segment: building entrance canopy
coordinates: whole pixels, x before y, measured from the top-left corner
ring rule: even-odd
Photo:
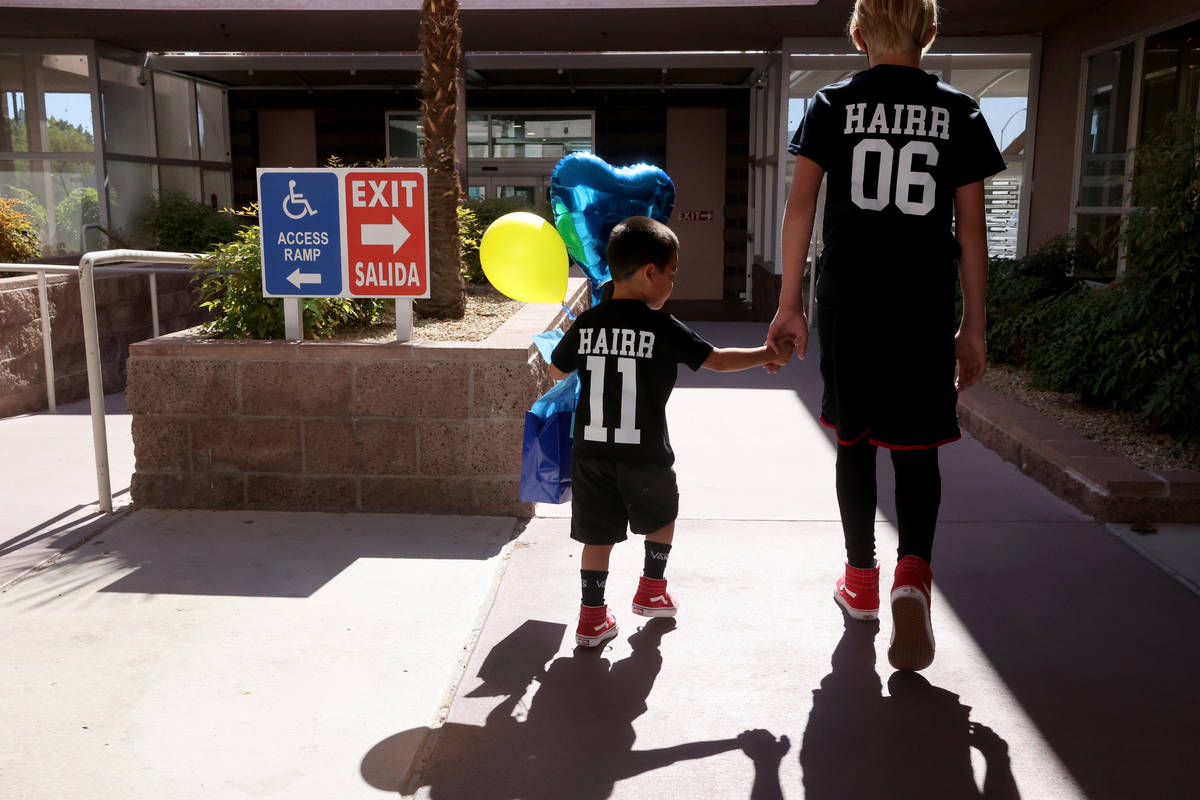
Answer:
[[[202,6],[179,0],[7,0],[3,35],[22,38],[89,38],[140,51],[370,52],[417,51],[419,0],[283,0],[266,9],[253,0],[210,0]],[[626,51],[695,50],[759,50],[776,48],[783,37],[844,37],[849,3],[811,0],[651,0],[463,0],[460,18],[466,52]],[[1003,36],[1035,34],[1106,5],[1107,0],[951,0],[943,5],[943,36]]]

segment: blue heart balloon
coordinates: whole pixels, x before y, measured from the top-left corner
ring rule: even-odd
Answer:
[[[581,267],[591,283],[593,304],[599,302],[600,287],[611,279],[605,252],[609,235],[618,223],[631,216],[647,216],[666,224],[675,200],[675,185],[661,168],[643,163],[625,167],[613,167],[592,153],[578,152],[566,156],[558,162],[551,176],[551,199],[556,228],[566,244],[569,255]]]

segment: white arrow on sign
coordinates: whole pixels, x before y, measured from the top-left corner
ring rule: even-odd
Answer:
[[[379,224],[361,224],[361,241],[363,245],[392,245],[394,255],[411,236],[407,229],[394,215],[391,223]]]
[[[286,278],[298,289],[302,288],[302,284],[319,284],[322,279],[321,274],[307,273],[302,273],[298,267]]]

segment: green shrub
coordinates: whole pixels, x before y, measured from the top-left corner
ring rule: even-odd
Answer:
[[[167,251],[201,253],[208,251],[212,246],[234,241],[239,229],[245,224],[235,213],[218,211],[179,192],[167,192],[156,198],[148,200],[137,224],[155,243],[157,247]]]
[[[1160,374],[1140,411],[1148,418],[1153,429],[1200,433],[1200,354],[1193,353],[1174,369]]]
[[[21,263],[40,256],[39,241],[32,216],[20,209],[23,204],[19,201],[9,198],[0,197],[0,262]]]
[[[1084,402],[1141,412],[1152,426],[1164,431],[1200,434],[1200,379],[1200,216],[1200,124],[1190,120],[1176,123],[1169,131],[1138,148],[1135,210],[1121,238],[1127,253],[1127,275],[1105,288],[1068,292],[1060,297],[1028,352],[1029,364],[1037,383],[1053,389],[1079,392]]]
[[[21,187],[9,185],[4,191],[17,203],[17,210],[29,215],[36,234],[41,242],[46,240],[48,232],[48,224],[47,211],[40,203],[37,197],[31,190]]]
[[[1042,332],[1046,330],[1047,320],[1055,314],[1056,298],[1076,288],[1078,283],[1071,275],[1077,255],[1070,237],[1063,236],[1053,240],[1023,259],[993,259],[989,265],[987,288],[987,337],[989,354],[996,363],[1022,363]]]
[[[460,270],[464,280],[471,284],[487,284],[487,279],[483,272],[479,256],[479,248],[484,229],[479,222],[479,218],[475,210],[468,206],[460,204],[457,208],[460,236],[460,257],[461,265]]]
[[[216,315],[205,327],[206,332],[223,338],[282,339],[285,335],[282,298],[263,298],[260,231],[256,224],[238,230],[233,241],[217,246],[213,252],[197,265],[193,283],[197,286],[200,306]],[[385,299],[309,298],[302,300],[303,336],[309,339],[329,337],[339,330],[379,323],[390,302]],[[240,217],[257,217],[257,208],[250,207],[239,212]]]

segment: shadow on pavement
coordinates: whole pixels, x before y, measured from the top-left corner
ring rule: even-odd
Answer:
[[[888,696],[883,696],[881,680],[875,669],[875,637],[880,627],[878,621],[857,621],[846,617],[844,634],[834,652],[831,671],[813,693],[813,705],[805,731],[800,753],[805,798],[816,800],[877,797],[897,800],[939,798],[1006,800],[1020,800],[1007,755],[1008,745],[991,729],[969,719],[971,708],[961,703],[958,695],[930,684],[921,674],[895,671],[888,681]],[[979,750],[986,764],[985,776],[975,776],[969,749]]]
[[[681,761],[705,757],[761,743],[765,731],[751,744],[749,732],[733,739],[686,743],[654,750],[634,750],[636,735],[632,723],[647,710],[646,701],[661,668],[660,642],[675,627],[674,620],[654,619],[628,638],[633,653],[612,665],[599,650],[577,648],[571,656],[555,659],[546,670],[545,663],[558,651],[566,625],[529,620],[498,644],[485,659],[478,676],[485,682],[467,697],[498,696],[505,698],[489,712],[484,726],[449,723],[435,732],[436,756],[407,788],[398,772],[406,761],[402,756],[431,733],[425,728],[402,732],[377,744],[363,759],[360,773],[369,784],[381,790],[413,792],[425,786],[433,799],[468,798],[475,800],[557,800],[565,797],[598,800],[611,796],[615,782]],[[536,682],[536,693],[526,709],[523,699]],[[772,794],[752,795],[767,800]]]
[[[1195,782],[1192,766],[1196,737],[1192,709],[1200,707],[1200,687],[1194,675],[1200,660],[1200,637],[1179,634],[1200,628],[1200,598],[1119,542],[1102,527],[969,437],[940,449],[943,490],[933,562],[935,584],[1012,695],[1088,798],[1166,797]],[[805,362],[794,360],[774,377],[757,370],[743,385],[736,382],[742,374],[680,373],[679,387],[789,388],[815,421],[819,419],[822,385],[817,367],[819,348],[814,332]],[[761,344],[767,326],[729,325],[707,330],[696,327],[731,347]],[[879,512],[895,529],[894,477],[890,458],[878,455]],[[895,540],[881,535],[877,548],[881,564],[881,593],[890,590]],[[948,712],[948,706],[930,696],[921,701],[922,714]],[[817,457],[833,459],[836,440],[826,428],[830,451]],[[827,576],[831,590],[841,564],[830,564]],[[832,796],[832,786],[816,785],[814,797]],[[858,713],[848,694],[842,716]],[[935,600],[932,617],[937,631],[939,610]],[[986,746],[987,731],[972,737]],[[891,625],[885,600],[884,623]]]
[[[485,560],[498,554],[517,531],[511,521],[462,523],[463,518],[420,517],[415,523],[402,516],[286,513],[241,515],[237,512],[204,512],[177,514],[170,512],[142,512],[126,523],[107,545],[120,568],[137,568],[103,588],[103,592],[297,598],[309,597],[359,559]]]
[[[19,550],[30,545],[49,539],[69,530],[74,530],[84,535],[98,524],[111,520],[113,516],[97,510],[80,519],[72,519],[73,516],[89,507],[88,505],[77,505],[0,543],[0,557]]]

